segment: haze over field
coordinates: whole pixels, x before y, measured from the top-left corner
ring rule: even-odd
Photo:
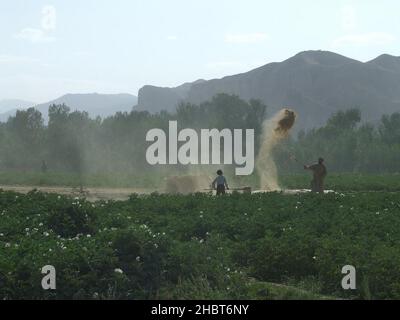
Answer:
[[[7,101],[0,105],[0,168],[19,171],[28,170],[39,171],[45,162],[51,170],[84,173],[143,172],[154,169],[144,160],[146,132],[152,128],[163,127],[171,120],[177,120],[181,126],[198,130],[202,128],[254,128],[258,141],[262,135],[262,123],[283,108],[293,109],[297,116],[290,138],[276,152],[278,170],[299,171],[298,163],[287,163],[289,151],[304,162],[322,153],[336,171],[397,172],[400,98],[399,2],[387,0],[383,2],[338,0],[333,3],[323,3],[311,0],[275,2],[257,0],[232,4],[226,0],[185,4],[176,0],[151,2],[120,0],[117,5],[106,1],[54,1],[50,4],[41,0],[30,2],[17,0],[0,2],[0,10],[2,47],[0,51],[0,101]],[[383,154],[384,162],[374,154]],[[94,120],[99,115],[104,121]],[[17,114],[16,109],[26,110]]]

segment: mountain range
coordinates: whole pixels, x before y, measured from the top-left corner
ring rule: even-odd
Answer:
[[[179,103],[184,102],[199,104],[208,100],[218,93],[234,94],[245,100],[258,99],[268,106],[269,116],[284,107],[290,107],[298,113],[297,129],[317,127],[324,124],[331,114],[337,111],[356,107],[361,109],[363,120],[376,122],[384,114],[400,112],[400,57],[384,54],[368,62],[362,62],[328,51],[304,51],[282,62],[270,63],[247,72],[218,79],[189,82],[173,88],[146,85],[139,90],[138,97],[128,94],[67,94],[57,99],[39,105],[21,100],[0,100],[0,122],[15,114],[16,110],[32,106],[41,111],[46,122],[48,117],[48,107],[52,104],[67,104],[72,110],[87,111],[92,118],[97,116],[106,117],[119,112],[135,110],[155,113],[163,110],[174,112]]]
[[[297,128],[310,128],[324,124],[331,114],[337,111],[356,107],[361,109],[363,120],[376,121],[384,114],[389,114],[400,110],[400,58],[384,54],[369,62],[362,62],[328,51],[304,51],[282,62],[268,64],[245,73],[207,81],[201,80],[174,88],[163,88],[151,86],[145,86],[139,90],[137,110],[146,110],[150,112],[156,112],[163,110],[174,111],[179,102],[187,102],[198,104],[211,99],[215,94],[222,93],[234,94],[246,100],[259,99],[269,107],[269,114],[273,113],[284,107],[292,107],[298,114]]]
[[[137,103],[137,97],[130,94],[102,94],[94,93],[92,94],[67,94],[54,100],[38,105],[26,103],[24,104],[17,103],[13,105],[10,103],[4,102],[4,106],[8,105],[9,107],[7,112],[0,114],[0,122],[7,121],[8,118],[15,115],[17,109],[26,109],[29,107],[34,107],[41,112],[46,123],[48,119],[48,109],[51,104],[64,104],[70,107],[72,111],[78,110],[79,111],[87,111],[90,117],[94,118],[98,116],[105,117],[112,115],[119,111],[123,112],[125,111],[129,112]],[[1,107],[3,102],[0,102]],[[12,100],[17,102],[19,100]]]

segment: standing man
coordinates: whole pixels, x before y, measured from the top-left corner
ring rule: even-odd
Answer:
[[[218,170],[217,173],[218,176],[215,179],[212,184],[212,188],[217,190],[217,195],[220,195],[225,194],[225,190],[228,189],[229,191],[229,188],[226,180],[223,174],[222,170]]]
[[[327,174],[327,170],[324,164],[324,159],[319,157],[318,162],[319,163],[309,166],[305,165],[304,168],[305,170],[309,170],[313,171],[313,179],[311,182],[311,188],[312,192],[317,193],[324,193],[324,178],[325,178]]]

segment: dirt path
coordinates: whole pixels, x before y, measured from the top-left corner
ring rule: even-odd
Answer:
[[[8,191],[12,191],[25,194],[35,189],[42,192],[49,193],[54,193],[71,196],[85,196],[88,200],[92,201],[103,200],[127,200],[131,194],[137,193],[138,194],[149,194],[156,191],[152,189],[138,188],[84,188],[83,193],[78,188],[66,187],[56,187],[34,186],[4,186],[0,185],[0,189]]]
[[[42,192],[49,193],[55,193],[70,196],[84,196],[88,201],[109,200],[127,200],[131,194],[150,194],[153,192],[157,192],[162,193],[166,191],[160,190],[141,188],[85,188],[81,193],[79,188],[67,187],[34,186],[6,186],[0,185],[0,189],[7,191],[12,191],[25,194],[35,189]],[[311,190],[303,189],[294,189],[292,190],[283,190],[283,193],[288,195],[292,194],[307,193]],[[252,194],[271,192],[264,190],[254,190]],[[332,190],[326,190],[325,193],[335,192]],[[201,192],[209,192],[206,188]]]

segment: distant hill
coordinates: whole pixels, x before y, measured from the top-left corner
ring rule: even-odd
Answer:
[[[48,109],[51,104],[65,104],[70,107],[72,111],[78,110],[79,111],[87,111],[92,119],[97,116],[106,117],[114,114],[119,111],[123,112],[126,111],[131,111],[133,107],[137,104],[137,97],[129,94],[100,94],[95,93],[91,94],[67,94],[54,100],[41,104],[35,106],[35,108],[41,112],[46,122],[48,119]],[[10,115],[15,115],[15,109],[5,114],[0,115],[0,121],[6,121]]]
[[[396,57],[386,54],[384,54],[380,56],[373,60],[368,62],[368,63],[373,65],[378,66],[388,71],[395,72],[400,72],[400,57]]]
[[[35,105],[35,103],[33,102],[15,99],[9,99],[7,100],[0,100],[0,112],[6,112],[15,109],[22,108],[22,109]]]
[[[105,117],[112,115],[119,111],[123,112],[126,111],[130,112],[137,103],[137,97],[129,94],[102,94],[95,93],[91,94],[67,94],[57,99],[36,106],[34,107],[40,111],[46,120],[48,117],[48,109],[51,104],[65,104],[71,108],[71,111],[85,111],[89,113],[90,117],[94,118],[98,116]]]
[[[384,55],[366,63],[351,59],[332,52],[322,51],[306,51],[298,54],[280,63],[271,63],[245,73],[212,80],[194,83],[181,95],[179,100],[198,104],[210,99],[217,93],[235,94],[246,100],[253,99],[259,99],[269,106],[269,114],[285,106],[293,107],[299,114],[297,128],[310,128],[323,124],[333,112],[338,110],[359,107],[362,112],[363,119],[373,121],[379,119],[381,115],[400,111],[400,57]],[[164,109],[171,111],[175,110],[176,105],[170,101],[176,101],[176,88],[162,88],[162,95],[158,94],[161,88],[151,87],[151,93],[144,87],[139,91],[138,108],[154,112]]]
[[[7,100],[0,100],[0,122],[7,121],[8,117],[11,116],[15,114],[17,109],[25,109],[34,105],[36,104],[33,102],[15,99],[9,99]]]
[[[152,86],[148,85],[143,87],[139,90],[138,99],[138,105],[136,110],[142,111],[157,112],[164,110],[174,110],[179,103],[183,101],[187,98],[189,92],[193,85],[198,84],[205,82],[205,80],[198,80],[191,83],[186,83],[180,86],[173,88],[167,88]]]

